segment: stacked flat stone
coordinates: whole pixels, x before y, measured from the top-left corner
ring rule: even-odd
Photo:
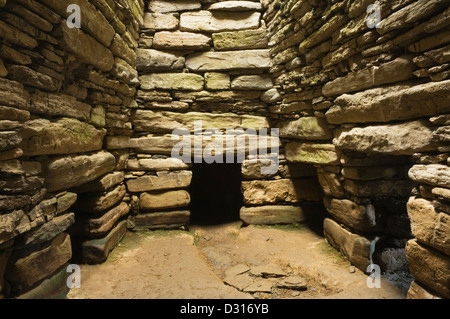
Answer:
[[[126,151],[103,151],[103,140],[108,136],[131,134],[130,111],[138,82],[135,64],[139,25],[143,15],[143,2],[136,0],[113,1],[5,0],[0,2],[0,134],[0,296],[23,298],[63,298],[67,292],[67,264],[77,259],[86,262],[102,262],[126,231],[126,216],[130,207],[126,201],[123,170],[127,155]],[[70,4],[77,4],[81,10],[81,28],[70,28],[66,21],[71,13],[67,9]]]
[[[329,242],[347,256],[352,263],[365,272],[369,262],[370,243],[379,236],[373,262],[380,265],[383,271],[404,271],[410,269],[416,279],[407,296],[411,298],[434,297],[449,297],[449,265],[448,252],[442,246],[448,245],[450,232],[445,223],[448,215],[443,205],[436,206],[436,201],[445,204],[445,196],[422,191],[425,183],[443,189],[450,184],[438,186],[432,182],[418,179],[414,174],[441,174],[447,167],[448,148],[446,136],[447,114],[450,110],[449,96],[450,84],[448,67],[449,57],[449,8],[446,0],[392,1],[379,4],[381,20],[377,27],[370,29],[367,23],[375,14],[366,10],[373,1],[284,1],[262,0],[273,64],[270,70],[281,99],[270,105],[272,118],[278,118],[280,128],[285,129],[285,152],[288,163],[306,163],[315,165],[325,194],[324,203],[331,217],[324,220],[325,235]],[[421,192],[408,201],[415,182],[421,183]],[[425,168],[412,167],[409,179],[408,172],[414,160],[419,160]],[[319,124],[323,133],[318,135],[319,130],[306,131]],[[444,166],[438,170],[433,165]],[[417,238],[408,242],[412,235]]]
[[[272,78],[267,72],[270,66],[266,29],[261,19],[261,4],[256,1],[228,1],[213,3],[209,1],[149,1],[141,29],[141,36],[137,53],[137,64],[141,85],[137,95],[139,109],[133,112],[132,123],[136,134],[130,138],[126,136],[107,138],[108,149],[132,148],[127,168],[126,182],[128,190],[132,196],[134,223],[136,228],[178,228],[188,226],[190,218],[190,195],[188,191],[192,177],[191,164],[171,157],[171,151],[178,141],[170,140],[173,129],[185,129],[194,134],[194,120],[202,120],[203,130],[215,128],[225,133],[226,129],[254,129],[269,128],[267,103],[270,99],[270,91],[273,87]],[[280,182],[256,181],[260,179],[282,179],[280,175],[264,177],[259,176],[245,177],[250,180],[243,183],[245,203],[249,205],[290,204],[300,202],[289,179]],[[287,223],[302,217],[300,209],[289,206],[286,212],[271,212],[270,216],[282,216]],[[316,179],[317,187],[305,196],[320,201],[320,188]],[[251,181],[264,189],[264,194],[252,192]],[[249,213],[244,208],[241,214],[244,220]],[[284,196],[286,184],[290,189],[290,195]],[[205,146],[210,142],[203,140],[201,145]],[[263,223],[254,219],[252,223]],[[243,173],[248,169],[244,164]]]

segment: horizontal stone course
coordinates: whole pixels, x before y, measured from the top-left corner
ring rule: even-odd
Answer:
[[[180,30],[185,31],[216,32],[258,28],[260,25],[260,18],[261,14],[258,12],[226,12],[220,11],[214,12],[202,10],[204,11],[188,12],[182,13],[180,17]]]
[[[227,51],[213,52],[197,53],[187,56],[186,61],[186,67],[193,71],[215,71],[228,70],[251,69],[268,69],[270,66],[270,58],[268,50],[240,50],[238,51]]]

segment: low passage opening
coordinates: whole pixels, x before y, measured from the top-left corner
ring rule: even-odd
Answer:
[[[241,170],[241,164],[226,164],[214,163],[212,164],[202,163],[193,165],[193,175],[190,192],[191,196],[191,202],[190,206],[191,214],[191,224],[198,225],[215,225],[222,224],[239,220],[239,212],[243,204],[243,196],[241,192],[241,183],[242,179]]]

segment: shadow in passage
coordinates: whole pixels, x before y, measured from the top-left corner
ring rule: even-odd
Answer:
[[[312,164],[298,163],[290,163],[288,162],[285,169],[288,173],[286,177],[290,178],[294,182],[294,187],[297,197],[300,201],[297,205],[302,208],[304,219],[303,223],[317,235],[324,238],[323,227],[323,222],[325,218],[329,218],[330,216],[323,203],[324,193],[322,187],[319,182],[317,170]]]
[[[224,164],[214,163],[210,164],[204,163],[193,165],[193,176],[190,188],[191,200],[190,208],[191,212],[191,224],[196,225],[215,225],[227,223],[240,220],[239,212],[243,204],[243,196],[241,192],[241,183],[242,179],[241,172],[241,164]]]

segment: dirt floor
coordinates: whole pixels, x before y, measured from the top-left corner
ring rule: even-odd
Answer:
[[[81,265],[81,289],[72,289],[67,298],[72,299],[159,299],[232,299],[259,298],[284,299],[327,298],[366,299],[404,299],[404,291],[383,277],[380,288],[368,288],[366,275],[353,267],[338,253],[327,244],[324,238],[303,225],[291,226],[254,226],[242,227],[240,222],[217,226],[192,226],[189,231],[149,231],[129,232],[104,264],[98,265]]]

